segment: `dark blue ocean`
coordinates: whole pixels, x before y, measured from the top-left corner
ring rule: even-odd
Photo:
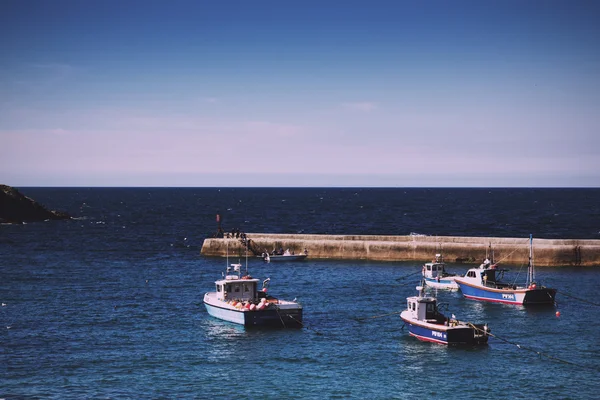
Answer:
[[[216,231],[215,214],[222,214],[223,228],[248,232],[404,235],[408,234],[519,237],[600,239],[600,189],[383,189],[151,188],[20,188],[21,192],[52,208],[71,213],[76,220],[0,226],[0,398],[81,399],[199,398],[260,399],[520,398],[582,399],[597,398],[600,372],[600,267],[538,267],[538,281],[558,289],[557,308],[535,309],[470,301],[453,292],[437,295],[460,320],[488,323],[495,335],[486,347],[448,347],[420,342],[409,336],[398,315],[378,316],[403,310],[408,295],[414,295],[420,265],[409,262],[307,261],[289,264],[266,264],[250,259],[249,270],[257,278],[271,277],[270,292],[282,298],[297,299],[303,304],[305,328],[297,330],[250,330],[209,317],[202,304],[203,293],[212,289],[227,264],[225,258],[206,258],[199,254],[204,239]],[[451,263],[447,269],[462,273],[470,266]]]

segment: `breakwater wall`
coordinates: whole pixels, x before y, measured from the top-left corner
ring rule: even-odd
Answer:
[[[319,259],[397,261],[414,261],[423,262],[432,259],[435,254],[442,253],[446,262],[471,263],[480,263],[492,249],[495,262],[514,265],[527,264],[529,255],[529,238],[464,237],[442,236],[426,236],[344,235],[278,234],[248,233],[247,237],[250,241],[250,247],[256,251],[271,251],[278,248],[288,249],[298,254],[306,249],[310,258]],[[534,261],[536,266],[600,266],[600,240],[588,239],[533,239]],[[200,253],[205,256],[235,256],[245,257],[246,247],[239,238],[207,238],[204,242]]]

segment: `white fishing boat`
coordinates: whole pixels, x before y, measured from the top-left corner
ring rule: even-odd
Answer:
[[[260,257],[262,257],[265,262],[294,261],[300,261],[306,259],[308,256],[308,251],[306,250],[303,252],[305,253],[295,254],[288,249],[281,253],[277,253],[274,251],[271,253],[262,253]]]
[[[422,268],[422,276],[426,286],[438,289],[457,290],[460,288],[454,279],[459,275],[447,272],[441,254],[436,254],[434,259],[430,262],[425,263]]]
[[[262,283],[262,289],[258,290],[260,280],[249,275],[247,269],[247,259],[246,262],[246,272],[242,273],[242,267],[239,263],[228,266],[225,274],[222,279],[215,281],[215,291],[205,293],[203,302],[210,316],[249,327],[302,327],[303,308],[298,302],[294,301],[281,300],[267,293],[270,278],[265,279]]]

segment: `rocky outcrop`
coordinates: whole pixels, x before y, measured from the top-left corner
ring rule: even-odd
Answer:
[[[49,210],[42,205],[30,198],[22,194],[15,188],[5,185],[0,185],[0,223],[18,223],[51,220],[71,219],[71,216],[64,212]]]

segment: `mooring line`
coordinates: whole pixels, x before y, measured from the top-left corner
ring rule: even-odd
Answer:
[[[306,325],[301,321],[297,320],[297,319],[290,315],[287,316],[292,319],[298,323],[303,327],[310,330],[314,331],[317,335],[322,335],[324,334],[320,332],[315,329],[310,327]]]
[[[387,313],[387,314],[373,316],[369,317],[359,318],[353,318],[356,320],[360,322],[360,321],[372,319],[379,318],[402,313],[404,310],[403,311],[399,311],[391,313]]]
[[[400,281],[406,278],[417,274],[423,272],[420,270],[415,272],[404,276],[396,279],[396,281]]]
[[[520,349],[529,351],[537,354],[540,358],[543,357],[554,361],[575,366],[582,368],[600,371],[600,367],[595,366],[591,366],[580,364],[573,362],[542,352],[530,347],[522,345],[504,338],[498,336],[488,331],[486,332],[482,329],[481,329],[470,323],[467,324],[474,329],[486,333],[487,335],[506,343],[513,345]]]
[[[570,297],[577,300],[581,301],[588,304],[596,306],[600,306],[600,304],[589,301],[572,295],[561,290],[557,292],[565,296]]]

